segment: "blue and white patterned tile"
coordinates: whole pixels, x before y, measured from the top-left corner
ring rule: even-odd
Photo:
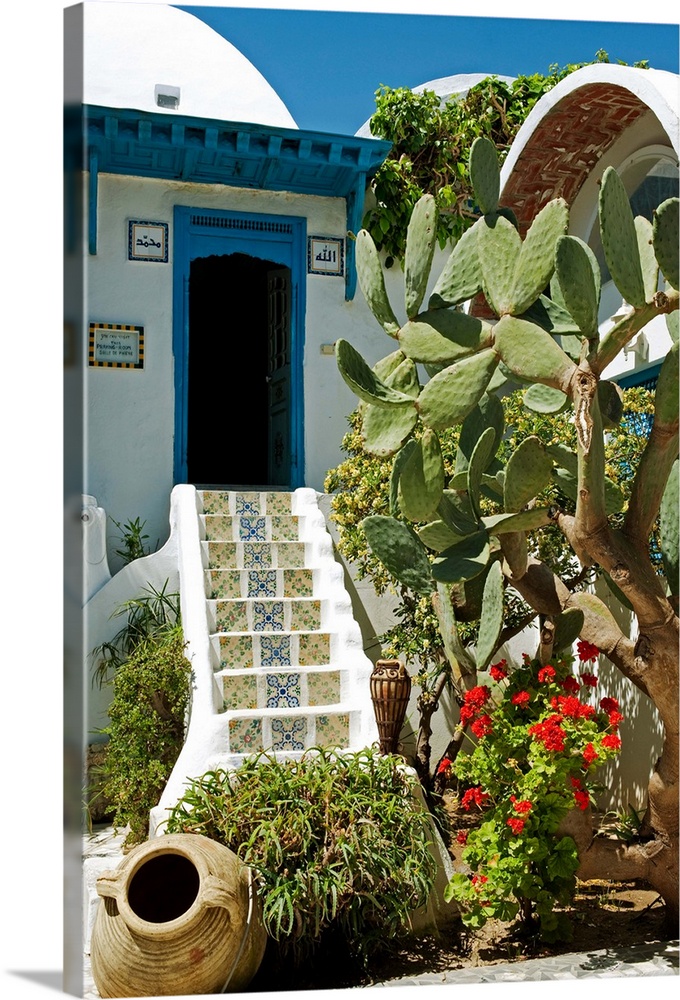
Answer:
[[[247,569],[268,568],[272,566],[272,552],[271,547],[268,543],[246,542],[243,545],[243,553],[242,558],[243,568]]]
[[[285,626],[284,621],[284,604],[280,601],[255,601],[253,604],[253,631],[283,631]]]
[[[260,657],[260,667],[266,667],[292,666],[291,653],[291,638],[289,634],[284,635],[263,635],[259,636]]]
[[[256,516],[264,513],[262,509],[261,497],[259,493],[237,493],[235,497],[235,513],[239,516]]]
[[[295,708],[300,707],[301,693],[300,674],[266,674],[266,708]]]
[[[277,752],[284,751],[300,751],[305,749],[307,730],[307,719],[299,718],[276,718],[271,721],[272,739],[272,749]]]
[[[240,517],[238,530],[240,540],[244,542],[267,542],[267,522],[265,517]]]
[[[269,571],[248,571],[248,597],[271,597],[273,598],[277,596],[277,574],[274,569]]]

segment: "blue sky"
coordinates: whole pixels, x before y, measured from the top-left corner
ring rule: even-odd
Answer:
[[[436,4],[387,3],[360,5],[374,10],[332,10],[333,4],[310,5],[326,9],[290,9],[303,4],[285,5],[181,4],[231,41],[254,64],[276,90],[301,128],[353,135],[374,111],[374,92],[380,85],[412,87],[430,80],[458,73],[495,73],[512,76],[548,71],[550,64],[591,61],[599,48],[607,51],[611,60],[631,63],[645,58],[655,68],[678,72],[678,27],[664,23],[639,23],[634,20],[606,20],[609,8],[625,19],[626,4],[596,4],[599,20],[546,20],[526,16],[535,5],[516,3],[510,8],[519,16],[505,17],[409,12],[416,10],[469,10],[472,6],[453,2]],[[664,4],[650,5],[657,17],[663,17]],[[502,5],[484,2],[480,7],[487,13]]]

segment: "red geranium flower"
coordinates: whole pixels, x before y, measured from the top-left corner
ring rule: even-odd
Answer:
[[[577,649],[579,658],[581,662],[595,661],[600,654],[599,648],[593,644],[583,640],[579,640],[577,643]]]
[[[616,698],[610,697],[603,697],[600,702],[600,706],[604,712],[609,713],[619,709],[619,703]]]
[[[474,805],[481,807],[488,798],[488,793],[484,792],[480,785],[467,790],[463,795],[461,801],[461,805],[467,812]]]
[[[612,733],[605,736],[602,740],[602,746],[608,749],[619,750],[621,747],[621,738],[616,734]]]
[[[577,788],[574,792],[574,798],[579,808],[583,811],[588,807],[590,799],[589,798],[589,794],[585,791]]]
[[[514,835],[519,835],[523,829],[525,824],[525,820],[519,818],[511,817],[506,820],[507,824],[511,829]]]
[[[521,707],[526,707],[531,700],[529,692],[525,691],[520,691],[511,696],[511,703],[516,706]]]
[[[596,676],[588,672],[580,673],[580,677],[583,684],[590,687],[596,687],[598,682]]]
[[[534,724],[529,728],[528,733],[544,744],[546,749],[557,752],[564,750],[566,735],[564,731],[561,727],[561,719],[559,715],[553,715],[543,722]]]
[[[623,721],[624,717],[621,713],[615,710],[609,714],[609,723],[612,728],[617,728],[619,724]]]
[[[516,812],[523,814],[530,812],[533,807],[533,803],[529,800],[523,800],[517,801],[511,795],[511,801],[513,801],[513,807]]]
[[[505,669],[507,661],[503,659],[489,668],[489,673],[493,680],[497,682],[507,677],[508,671]]]
[[[464,846],[467,842],[469,831],[467,830],[459,830],[456,836],[456,842]]]
[[[553,680],[555,676],[555,670],[551,665],[547,665],[538,671],[538,680],[540,683],[549,682]]]
[[[445,757],[444,757],[439,764],[436,774],[440,774],[448,771],[452,764],[451,760]]]
[[[471,724],[471,730],[476,737],[481,738],[492,733],[492,720],[490,716],[486,714],[484,714]]]
[[[488,881],[488,877],[484,875],[480,875],[474,874],[471,879],[471,884],[476,887],[480,886]]]
[[[562,688],[568,692],[577,693],[580,689],[580,685],[574,676],[570,676],[561,682]]]
[[[599,756],[596,752],[591,741],[585,747],[583,753],[583,760],[585,768],[588,768],[594,761]]]

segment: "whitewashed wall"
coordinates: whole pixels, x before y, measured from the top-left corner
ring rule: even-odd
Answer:
[[[174,389],[172,343],[173,258],[172,253],[173,212],[175,204],[234,211],[306,217],[308,234],[345,235],[346,215],[344,199],[254,191],[221,186],[174,183],[102,174],[99,179],[97,254],[86,259],[88,321],[143,325],[145,332],[145,364],[143,370],[87,369],[85,378],[86,456],[83,492],[94,496],[110,517],[121,523],[138,516],[145,521],[151,545],[168,538],[169,497],[173,482]],[[368,311],[359,289],[353,302],[345,301],[345,279],[333,276],[307,275],[304,368],[305,485],[322,491],[325,472],[343,458],[340,443],[356,399],[339,376],[334,356],[321,353],[322,347],[343,336],[374,362],[394,347]],[[131,217],[170,222],[169,263],[127,261],[127,222]],[[119,566],[113,553],[117,532],[109,523],[109,551],[113,572]]]

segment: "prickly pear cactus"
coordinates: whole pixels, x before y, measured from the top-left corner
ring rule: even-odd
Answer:
[[[562,526],[560,510],[543,505],[535,499],[550,485],[574,504],[573,546],[584,567],[598,562],[588,551],[588,532],[578,535],[581,524],[609,531],[608,518],[622,511],[623,495],[619,485],[605,476],[602,434],[622,420],[621,390],[602,376],[604,369],[654,315],[666,315],[674,344],[661,373],[657,395],[657,423],[676,435],[675,455],[664,450],[656,467],[647,466],[647,494],[662,511],[665,567],[677,590],[677,467],[678,383],[678,198],[669,199],[658,208],[652,222],[634,218],[624,186],[612,167],[603,172],[598,207],[602,244],[608,268],[631,311],[602,336],[598,325],[602,277],[594,253],[582,240],[569,234],[569,209],[561,197],[544,204],[522,239],[513,213],[499,205],[500,177],[497,153],[490,141],[480,137],[471,148],[469,170],[481,216],[454,246],[425,303],[435,249],[436,209],[432,196],[423,196],[415,207],[406,239],[404,321],[398,319],[387,297],[380,258],[367,231],[356,238],[359,285],[378,323],[400,347],[372,369],[344,339],[336,344],[339,374],[363,403],[363,441],[371,454],[393,457],[389,516],[370,516],[362,522],[369,547],[403,585],[432,598],[455,679],[466,680],[471,667],[486,668],[502,639],[505,591],[509,583],[520,590],[532,566],[531,535],[551,524]],[[497,457],[505,426],[497,391],[525,386],[524,405],[545,416],[571,411],[579,443],[576,451],[529,436],[503,465]],[[554,649],[568,648],[587,629],[593,603],[565,607],[553,599]],[[476,653],[463,649],[456,631],[456,597],[467,590],[476,593],[480,611]],[[446,481],[438,436],[442,429],[461,427],[454,474]],[[468,305],[482,291],[496,319],[479,319]],[[600,571],[616,586],[604,559]],[[647,525],[646,514],[625,515]],[[664,292],[658,290],[660,273],[667,284]],[[423,365],[430,378],[419,382]],[[441,604],[447,593],[452,606]]]

